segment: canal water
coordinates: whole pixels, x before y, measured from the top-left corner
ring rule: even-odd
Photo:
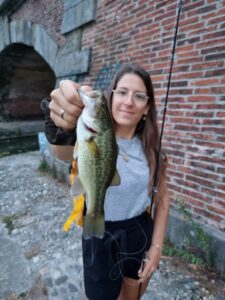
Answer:
[[[38,150],[39,146],[40,138],[43,137],[43,133],[44,127],[43,129],[44,121],[42,120],[40,121],[33,121],[11,122],[0,122],[0,157],[12,154],[16,154],[29,151]]]

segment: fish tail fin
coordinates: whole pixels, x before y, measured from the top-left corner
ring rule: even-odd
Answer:
[[[103,238],[105,230],[105,224],[104,215],[98,215],[98,216],[91,214],[86,214],[85,219],[83,231],[83,237],[84,239],[88,239],[94,236],[101,239],[102,238]]]

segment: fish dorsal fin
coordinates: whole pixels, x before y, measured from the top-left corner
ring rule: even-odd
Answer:
[[[79,176],[76,176],[74,179],[73,183],[70,190],[70,194],[72,197],[77,196],[78,196],[85,193],[84,187],[83,186],[79,178]]]
[[[111,183],[111,186],[115,186],[120,185],[121,181],[120,176],[117,170],[116,170]]]

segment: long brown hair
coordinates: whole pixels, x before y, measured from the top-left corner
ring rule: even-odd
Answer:
[[[146,88],[148,97],[149,97],[148,104],[150,108],[147,113],[145,121],[142,118],[137,125],[135,133],[140,135],[143,145],[144,152],[146,156],[148,163],[150,171],[150,178],[149,195],[152,196],[152,190],[155,171],[156,167],[156,163],[159,145],[159,132],[157,122],[157,114],[155,102],[154,92],[152,82],[149,74],[142,68],[135,63],[125,65],[118,71],[114,77],[106,95],[110,112],[112,111],[112,90],[116,88],[118,81],[126,74],[135,74],[139,76],[142,80]],[[161,181],[165,176],[165,164],[160,164],[160,173],[159,180]]]

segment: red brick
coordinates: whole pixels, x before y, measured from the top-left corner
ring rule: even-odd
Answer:
[[[196,89],[195,87],[194,92],[196,94],[201,94],[208,95],[210,93],[210,89],[208,88],[198,88]]]
[[[215,199],[215,204],[220,206],[224,208],[225,210],[225,201],[223,201],[220,199]]]
[[[221,126],[225,125],[225,119],[206,119],[202,121],[203,125],[215,125],[213,126],[218,125],[223,125]]]
[[[204,208],[204,210],[196,207],[195,209],[194,207],[194,211],[200,213],[202,215],[203,215],[208,218],[217,221],[215,222],[219,222],[223,220],[221,217],[210,212],[205,210]]]
[[[189,117],[197,117],[208,118],[212,118],[213,116],[213,112],[210,112],[206,111],[208,112],[196,111],[187,111],[185,115]]]
[[[224,37],[225,35],[225,30],[221,30],[223,31],[219,31],[204,35],[203,36],[203,40],[212,39],[214,39],[220,37]],[[215,28],[216,30],[216,27]]]
[[[203,72],[188,72],[188,77],[189,79],[194,78],[198,78],[203,76]],[[183,73],[175,74],[173,72],[172,76],[172,80],[175,79],[185,78],[187,77],[187,73]],[[173,69],[174,71],[174,68]]]
[[[223,67],[223,62],[221,61],[216,61],[214,62],[209,62],[205,63],[197,64],[192,65],[192,70],[197,70],[201,69],[199,70],[208,69],[213,69],[221,67]],[[211,76],[214,76],[212,75],[217,74],[216,72],[220,70],[213,70],[213,72]],[[221,73],[220,75],[222,75]],[[219,75],[219,72],[218,73]]]
[[[191,2],[191,4],[187,5],[186,4],[184,8],[183,6],[183,12],[186,12],[202,6],[204,5],[204,1],[198,1],[194,2]]]
[[[217,84],[219,83],[219,79],[201,79],[203,80],[199,80],[191,83],[193,84],[191,85],[198,85],[196,86],[202,85],[200,86],[205,85],[210,85]]]
[[[211,211],[218,213],[222,215],[225,215],[225,209],[220,208],[215,206],[209,205],[207,205],[207,208]]]
[[[219,86],[221,87],[213,87],[209,90],[211,90],[211,93],[216,94],[224,94],[225,92],[225,87]]]
[[[194,96],[190,96],[188,97],[188,101],[195,102],[213,102],[217,99],[216,98],[215,96],[199,96],[201,95],[197,96],[198,95]]]
[[[217,26],[215,25],[213,25],[209,27],[201,26],[203,27],[198,27],[198,29],[196,30],[191,31],[189,34],[189,36],[194,36],[192,35],[196,36],[197,35],[204,36],[205,32],[208,35],[209,32],[214,32],[212,33],[216,32],[217,28]],[[208,37],[206,37],[206,40],[208,40]],[[215,33],[214,36],[215,34],[215,38],[217,37]],[[217,36],[220,37],[220,35]],[[202,41],[202,38],[201,39]]]
[[[223,118],[225,118],[225,111],[223,112],[218,112],[216,113],[216,117]]]
[[[199,62],[197,63],[203,62],[203,57],[199,56],[196,57],[186,58],[179,57],[177,58],[175,63],[178,65],[181,64],[187,64],[194,63]]]
[[[221,104],[217,104],[211,103],[213,104],[197,104],[196,107],[197,111],[198,109],[201,110],[213,110],[217,109],[215,110],[220,110],[224,108],[224,106],[221,102]]]

